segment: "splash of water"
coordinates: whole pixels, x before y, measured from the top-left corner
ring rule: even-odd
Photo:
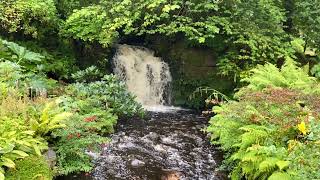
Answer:
[[[120,77],[127,85],[129,91],[136,95],[136,100],[142,104],[145,108],[159,106],[167,104],[170,104],[170,93],[169,88],[172,78],[170,73],[168,64],[163,61],[160,57],[155,57],[154,52],[146,48],[136,46],[124,45],[119,45],[115,57],[113,58],[114,68],[114,73]]]

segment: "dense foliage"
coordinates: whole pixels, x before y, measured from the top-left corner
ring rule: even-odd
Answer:
[[[53,133],[58,140],[56,144],[58,156],[58,163],[59,173],[63,174],[67,174],[75,172],[89,172],[92,170],[93,166],[90,154],[99,153],[102,147],[108,142],[108,138],[104,137],[108,134],[113,132],[113,126],[117,123],[118,116],[123,117],[129,117],[137,115],[142,116],[144,113],[141,105],[134,101],[134,96],[127,92],[123,83],[120,83],[116,77],[112,75],[105,75],[101,80],[88,83],[74,83],[65,88],[65,95],[59,98],[61,102],[61,108],[69,112],[73,112],[73,116],[64,122],[66,124],[66,128],[58,130]],[[86,80],[92,79],[89,75]],[[76,73],[79,75],[84,71]],[[88,70],[83,72],[89,72]]]
[[[219,144],[226,153],[225,164],[233,179],[319,179],[319,153],[313,153],[319,151],[319,126],[320,60],[319,55],[320,35],[320,3],[315,0],[247,0],[118,0],[0,0],[0,172],[0,178],[16,176],[22,179],[51,179],[53,175],[44,164],[43,154],[51,145],[57,151],[57,173],[66,174],[82,171],[89,172],[92,168],[92,156],[100,150],[108,140],[108,134],[112,133],[118,118],[124,118],[144,115],[141,105],[134,101],[135,97],[126,91],[126,86],[113,75],[104,75],[113,67],[110,61],[116,43],[125,43],[152,46],[153,41],[162,37],[168,44],[168,49],[174,49],[173,43],[180,44],[192,48],[205,49],[212,52],[215,62],[209,65],[213,72],[195,79],[182,73],[173,84],[177,106],[189,104],[193,108],[202,106],[203,97],[211,94],[221,100],[229,99],[217,90],[231,93],[221,86],[227,84],[225,79],[234,79],[239,87],[245,86],[234,97],[239,101],[231,101],[213,109],[217,114],[212,120],[208,131],[212,133],[212,141]],[[192,57],[187,54],[187,58],[197,62],[199,56]],[[38,161],[45,166],[34,165],[34,161]],[[177,66],[184,66],[185,61],[181,60]],[[203,64],[197,65],[200,72]],[[199,86],[210,86],[203,89]],[[176,56],[182,56],[183,52]]]
[[[246,87],[242,88],[237,95],[238,101],[233,101],[214,107],[214,112],[218,114],[213,117],[207,130],[212,134],[212,142],[221,145],[221,147],[226,153],[225,167],[231,171],[231,179],[240,179],[244,177],[247,179],[319,179],[319,154],[317,153],[320,149],[319,142],[319,133],[320,119],[319,110],[320,106],[319,91],[319,84],[302,69],[297,67],[292,60],[288,60],[280,70],[271,64],[260,66],[252,71],[253,74],[248,78],[243,80],[250,84]]]
[[[3,180],[6,175],[8,179],[51,179],[54,175],[46,160],[44,160],[43,153],[51,146],[56,150],[57,156],[57,173],[62,174],[66,174],[83,171],[88,172],[92,169],[92,158],[89,153],[99,153],[104,144],[108,142],[107,135],[113,132],[113,127],[117,121],[117,115],[122,116],[126,116],[143,115],[143,110],[139,104],[134,101],[134,96],[127,92],[125,85],[112,75],[105,75],[101,80],[101,76],[88,76],[93,68],[75,73],[73,78],[83,80],[83,81],[66,86],[62,84],[58,85],[56,81],[48,78],[45,72],[39,67],[46,57],[38,53],[33,52],[15,43],[1,40],[0,67],[0,155],[0,179]]]
[[[53,177],[53,173],[48,164],[46,160],[43,156],[30,156],[23,159],[18,160],[16,163],[16,168],[9,171],[7,175],[7,180],[15,180],[32,179],[51,180]]]
[[[0,11],[5,13],[0,14],[1,30],[6,36],[11,34],[36,38],[39,45],[50,45],[46,48],[58,47],[67,38],[77,43],[65,47],[73,50],[80,50],[84,47],[95,47],[96,43],[109,47],[128,37],[136,36],[143,39],[147,36],[157,36],[161,35],[175,39],[181,36],[189,41],[191,45],[212,48],[218,54],[220,73],[229,76],[247,76],[249,70],[257,64],[272,63],[281,63],[287,55],[294,56],[294,55],[305,56],[308,50],[315,51],[319,43],[319,20],[320,14],[317,10],[320,5],[317,1],[283,0],[250,0],[246,1],[236,0],[219,1],[215,0],[194,1],[140,0],[136,1],[130,0],[121,1],[117,0],[97,0],[93,1],[83,0],[62,1],[46,0],[11,0],[0,2]],[[303,52],[298,52],[294,49],[292,41],[297,38],[302,40]],[[50,36],[51,43],[46,42],[45,36]]]

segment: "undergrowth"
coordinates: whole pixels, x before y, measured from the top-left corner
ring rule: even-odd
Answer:
[[[289,60],[285,64],[280,70],[273,65],[269,64],[263,66],[259,66],[252,71],[252,75],[248,78],[243,80],[250,84],[242,88],[236,95],[237,101],[230,101],[219,106],[215,106],[213,110],[216,114],[211,120],[207,131],[211,133],[211,142],[219,145],[226,155],[223,167],[230,172],[231,179],[265,179],[274,180],[279,179],[283,180],[290,179],[320,179],[320,154],[318,153],[320,150],[320,133],[319,129],[320,125],[320,99],[318,95],[319,89],[319,85],[315,79],[309,76],[307,72],[295,65],[293,61]]]

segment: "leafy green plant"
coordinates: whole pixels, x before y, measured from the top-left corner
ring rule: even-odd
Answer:
[[[24,125],[23,121],[18,121],[11,119],[7,117],[1,117],[0,121],[2,125],[0,128],[0,168],[0,178],[4,179],[5,168],[15,168],[15,160],[27,157],[31,154],[41,155],[41,151],[47,149],[47,144],[42,137],[35,137],[35,132],[28,129],[28,127]]]
[[[2,40],[3,45],[5,45],[13,54],[14,55],[10,58],[15,59],[17,64],[24,63],[24,61],[27,61],[29,63],[34,63],[41,62],[44,58],[44,56],[43,56],[38,53],[33,52],[26,49],[26,48],[19,45],[13,42],[9,42],[5,40]]]
[[[34,155],[41,156],[43,151],[48,148],[48,141],[51,141],[50,132],[63,127],[62,121],[69,116],[69,113],[62,112],[62,110],[54,101],[43,98],[37,98],[29,99],[28,97],[24,97],[12,89],[14,91],[7,92],[6,96],[0,98],[0,121],[1,125],[0,130],[0,175],[2,180],[8,171],[13,172],[16,167],[17,169],[16,163],[22,159]],[[15,172],[22,176],[26,175],[28,172]],[[29,164],[29,169],[33,169],[32,164]],[[24,166],[27,166],[28,160]],[[23,167],[25,171],[26,167]]]
[[[67,112],[61,112],[61,110],[58,106],[56,102],[51,102],[47,104],[46,104],[44,108],[40,114],[40,118],[36,117],[38,119],[31,118],[30,121],[31,129],[36,132],[36,134],[41,136],[43,137],[54,130],[55,129],[62,128],[66,126],[66,125],[62,123],[62,121],[69,118],[72,114]]]
[[[58,166],[58,170],[60,174],[67,174],[77,172],[90,172],[93,167],[92,158],[85,152],[99,153],[101,149],[101,144],[107,143],[109,140],[105,135],[113,132],[113,127],[117,121],[117,116],[113,115],[111,110],[107,109],[96,101],[89,98],[85,99],[75,99],[66,97],[61,99],[61,104],[64,109],[76,112],[73,116],[63,122],[66,126],[62,129],[57,130],[53,133],[57,140],[55,145],[58,156],[57,162]]]
[[[298,67],[295,62],[291,59],[287,59],[285,63],[280,70],[275,65],[269,64],[263,65],[265,66],[259,65],[256,68],[252,70],[252,75],[247,78],[245,78],[241,81],[249,83],[248,88],[255,90],[261,90],[268,87],[273,87],[275,88],[280,87],[292,89],[298,89],[307,92],[314,92],[319,91],[318,85],[315,78],[308,75],[308,71]]]
[[[3,61],[5,62],[0,62],[0,80],[1,82],[11,84],[9,85],[14,86],[17,81],[21,79],[23,76],[21,68],[18,64],[8,61]]]
[[[124,83],[120,82],[116,76],[112,75],[105,75],[101,80],[89,83],[77,83],[69,85],[67,88],[66,94],[77,99],[91,99],[96,101],[97,106],[113,109],[114,113],[120,116],[129,116],[140,115],[142,116],[144,112],[141,105],[136,102],[134,96],[128,92]]]
[[[91,66],[83,70],[77,71],[76,73],[72,74],[72,78],[78,82],[91,82],[101,79],[103,75],[96,66]]]
[[[113,132],[113,127],[117,121],[117,116],[114,114],[127,117],[137,115],[143,115],[143,110],[140,104],[136,103],[134,100],[134,96],[127,92],[126,86],[122,83],[113,75],[105,75],[100,81],[76,83],[69,85],[66,90],[66,95],[60,98],[59,97],[60,107],[69,112],[75,113],[61,123],[66,125],[64,128],[56,130],[53,134],[56,139],[55,145],[58,156],[58,170],[60,174],[68,174],[82,171],[89,172],[93,169],[92,157],[89,156],[88,152],[93,153],[99,153],[102,146],[110,140],[105,135]]]
[[[319,86],[314,78],[308,76],[307,72],[296,66],[293,62],[287,61],[283,67],[279,69],[269,64],[263,66],[259,66],[251,72],[253,72],[250,78],[246,78],[245,81],[250,83],[247,87],[243,87],[237,95],[238,101],[231,101],[216,107],[212,110],[217,114],[210,121],[207,131],[212,133],[211,138],[212,143],[220,145],[226,153],[224,165],[230,172],[231,179],[290,179],[318,179],[320,174],[317,171],[319,164],[318,154],[310,152],[318,149],[319,135],[318,128],[320,124],[319,103],[318,91],[314,88]]]
[[[320,79],[320,64],[317,64],[313,66],[311,70],[311,74],[315,76],[316,78]]]
[[[48,28],[53,29],[57,24],[57,19],[56,13],[55,2],[51,0],[11,0],[7,1],[0,1],[0,9],[1,13],[0,18],[1,25],[3,29],[10,33],[18,32],[22,32],[24,34],[29,35],[34,38],[43,38]]]

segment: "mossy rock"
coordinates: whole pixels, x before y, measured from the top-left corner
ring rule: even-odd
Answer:
[[[52,172],[47,162],[43,156],[30,156],[23,159],[16,161],[16,169],[10,169],[6,174],[6,180],[52,180],[53,178]]]

